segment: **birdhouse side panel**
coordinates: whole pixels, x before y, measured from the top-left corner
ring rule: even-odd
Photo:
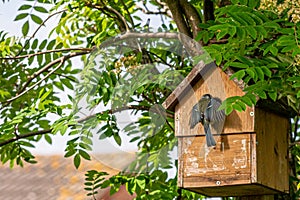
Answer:
[[[222,135],[216,139],[217,144],[215,148],[208,148],[205,144],[205,136],[187,137],[178,137],[179,149],[179,162],[178,175],[179,173],[178,182],[179,186],[186,188],[233,185],[240,184],[247,184],[251,183],[251,175],[253,163],[252,162],[252,150],[254,142],[252,140],[251,133],[243,134]]]
[[[274,189],[278,190],[282,192],[287,192],[289,189],[289,177],[288,154],[288,141],[289,123],[289,119],[263,110],[256,107],[255,122],[255,126],[257,138],[257,182]]]
[[[204,131],[203,127],[200,123],[196,125],[192,130],[190,124],[191,112],[193,107],[199,100],[204,94],[210,94],[214,97],[221,99],[223,102],[227,97],[237,96],[241,96],[245,93],[231,80],[229,78],[219,67],[212,71],[212,72],[201,79],[192,87],[186,92],[175,107],[175,118],[176,130],[175,132],[176,136],[200,135],[204,135]],[[228,117],[227,115],[222,133],[227,134],[247,132],[254,132],[254,110],[252,107],[248,107],[245,112],[239,112],[233,111]]]

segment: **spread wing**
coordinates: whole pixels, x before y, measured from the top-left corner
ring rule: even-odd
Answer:
[[[191,111],[190,119],[189,124],[190,124],[190,128],[194,128],[198,122],[202,121],[202,117],[203,119],[202,115],[204,114],[201,114],[198,103],[196,103],[193,107]]]
[[[204,112],[209,102],[209,100],[205,99],[200,99],[193,107],[191,111],[189,125],[190,123],[190,128],[194,128],[196,125],[196,124],[200,122],[203,123],[204,117]]]
[[[218,110],[222,102],[221,101],[219,98],[212,98],[207,107],[207,109],[205,113],[205,117],[214,127],[218,132],[222,131],[223,126],[225,119],[225,114],[224,110]]]

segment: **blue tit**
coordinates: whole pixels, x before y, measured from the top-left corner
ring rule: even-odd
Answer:
[[[201,97],[201,98],[193,107],[191,113],[190,122],[189,120],[190,128],[194,128],[197,124],[199,122],[203,125],[206,137],[206,142],[208,147],[215,146],[216,146],[216,143],[213,137],[211,130],[212,126],[215,130],[220,130],[220,125],[221,125],[223,129],[223,125],[225,118],[225,114],[224,110],[218,110],[218,109],[222,102],[219,98],[213,98],[210,94],[206,94]]]

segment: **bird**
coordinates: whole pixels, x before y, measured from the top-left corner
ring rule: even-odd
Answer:
[[[205,133],[206,139],[206,143],[208,147],[216,146],[216,143],[213,137],[211,130],[211,128],[214,128],[217,132],[219,134],[223,127],[223,124],[225,120],[225,114],[224,110],[218,110],[222,102],[220,99],[209,94],[204,94],[200,99],[193,107],[191,111],[190,122],[189,120],[190,127],[191,129],[195,127],[199,122],[203,125]]]

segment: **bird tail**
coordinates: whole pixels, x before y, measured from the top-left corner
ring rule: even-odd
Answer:
[[[204,128],[206,136],[206,142],[208,147],[215,146],[216,146],[216,143],[210,129],[209,124],[204,124]]]

